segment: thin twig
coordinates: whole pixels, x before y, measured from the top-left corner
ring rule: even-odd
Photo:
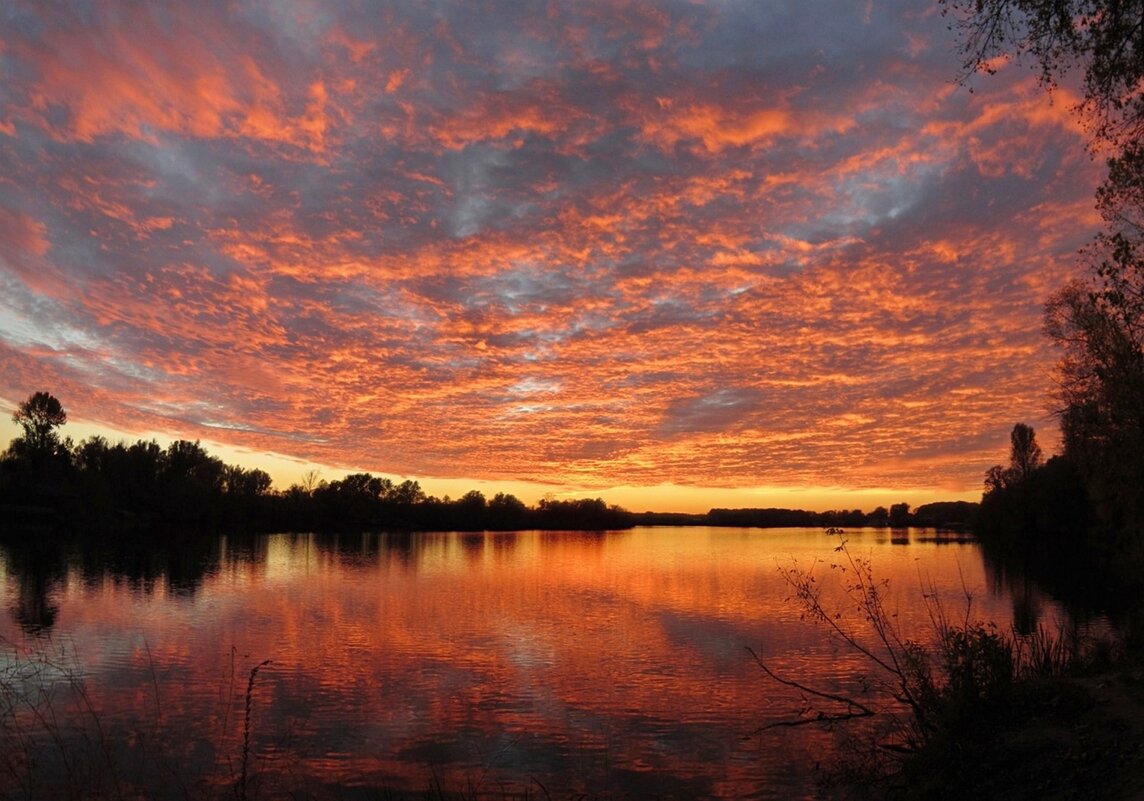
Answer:
[[[815,717],[789,721],[781,721],[758,728],[755,733],[775,728],[792,727],[814,724],[824,724],[873,716],[875,711],[854,699],[812,688],[790,679],[780,677],[772,671],[752,648],[746,647],[748,651],[759,666],[770,678],[780,684],[797,689],[809,695],[844,705],[848,711],[835,714],[830,714],[819,711]]]

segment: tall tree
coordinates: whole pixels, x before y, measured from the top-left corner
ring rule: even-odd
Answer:
[[[1036,440],[1034,428],[1024,423],[1017,423],[1011,431],[1011,441],[1010,468],[1015,480],[1020,481],[1028,477],[1041,465],[1042,451]]]
[[[1024,423],[1016,423],[1010,433],[1010,459],[1008,467],[996,465],[988,469],[985,479],[986,494],[1010,487],[1017,486],[1032,476],[1042,463],[1042,451],[1036,440],[1034,428]]]
[[[1130,141],[1109,163],[1109,175],[1097,193],[1097,206],[1107,225],[1084,254],[1087,270],[1052,295],[1046,304],[1045,332],[1061,350],[1056,397],[1066,455],[1072,457],[1084,477],[1087,491],[1103,523],[1112,529],[1144,539],[1144,145]]]

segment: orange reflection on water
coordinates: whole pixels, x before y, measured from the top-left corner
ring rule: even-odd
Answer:
[[[796,797],[814,794],[811,767],[832,740],[809,729],[754,733],[762,724],[792,717],[802,706],[797,693],[767,680],[746,649],[753,648],[776,670],[811,685],[857,693],[872,666],[804,619],[779,568],[813,569],[822,584],[824,602],[850,614],[837,584],[838,541],[817,529],[775,530],[683,528],[601,533],[380,534],[332,538],[284,534],[260,539],[252,549],[224,540],[201,563],[197,579],[177,586],[161,575],[150,583],[69,567],[49,592],[58,609],[50,642],[82,678],[88,705],[106,738],[124,737],[123,758],[135,766],[162,759],[170,763],[123,777],[128,784],[146,785],[172,773],[209,796],[231,795],[240,779],[250,669],[268,659],[251,686],[249,779],[264,793],[309,793],[320,798],[343,797],[351,785],[419,794],[437,784],[447,790],[535,788],[600,797]],[[848,536],[851,555],[871,562],[875,576],[889,580],[886,603],[908,635],[924,640],[933,636],[927,593],[960,618],[971,596],[973,615],[1007,624],[1010,600],[988,593],[980,554],[971,542],[940,542],[923,532],[859,531]],[[0,623],[0,634],[12,642],[44,643],[20,631],[10,616]],[[4,600],[13,609],[21,584],[11,565]]]

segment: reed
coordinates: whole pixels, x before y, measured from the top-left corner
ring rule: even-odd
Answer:
[[[208,745],[224,760],[214,768],[188,774],[183,752],[183,735],[165,723],[165,708],[159,672],[149,646],[145,644],[152,704],[139,720],[123,722],[106,716],[97,697],[89,689],[77,655],[47,639],[19,644],[0,638],[0,801],[131,799],[135,798],[208,799],[220,797],[220,791],[244,801],[256,788],[252,745],[255,726],[256,679],[270,659],[251,668],[243,699],[244,715],[237,777],[226,754],[235,747],[224,730],[217,742]],[[220,698],[224,710],[219,718],[229,720],[233,693]]]
[[[238,801],[247,801],[248,768],[250,753],[251,725],[254,689],[258,673],[264,667],[271,664],[271,660],[267,659],[252,668],[250,672],[245,695],[243,738],[240,779],[237,792]]]

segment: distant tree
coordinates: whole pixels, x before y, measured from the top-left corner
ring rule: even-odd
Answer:
[[[454,503],[464,514],[471,514],[475,516],[482,516],[487,506],[486,497],[479,491],[473,490],[468,492]]]
[[[883,506],[877,506],[867,517],[867,521],[868,525],[879,527],[887,526],[889,522],[889,511]]]
[[[226,494],[251,497],[261,496],[268,492],[272,483],[272,478],[266,472],[259,469],[246,469],[233,465],[226,465],[223,474],[223,490]]]
[[[66,423],[68,417],[58,399],[46,392],[36,392],[16,407],[11,419],[22,428],[22,435],[13,439],[0,457],[0,503],[28,509],[38,509],[47,516],[61,522],[61,512],[75,508],[75,473],[72,463],[71,438],[60,439],[56,429]]]
[[[365,473],[346,474],[342,479],[320,484],[312,493],[324,525],[374,526],[379,520],[384,496],[391,484],[388,480]]]
[[[976,521],[980,504],[963,501],[954,501],[950,502],[936,502],[919,506],[914,510],[913,517],[916,525],[938,528],[966,529],[971,527]]]
[[[392,489],[388,496],[390,500],[400,505],[411,505],[423,502],[427,499],[424,492],[417,481],[410,480],[406,480]]]
[[[168,481],[192,482],[206,490],[217,491],[222,489],[225,466],[223,462],[206,451],[198,441],[176,440],[169,445],[165,453],[162,472]]]
[[[135,478],[145,484],[154,484],[166,467],[166,455],[158,443],[153,440],[138,440],[126,449],[126,455],[128,463],[128,472]]]
[[[109,456],[111,448],[108,442],[103,436],[93,435],[79,444],[74,450],[73,459],[76,467],[84,472],[97,473],[105,472],[108,466]]]
[[[375,477],[368,473],[360,473],[346,475],[341,481],[331,482],[330,487],[340,496],[362,496],[374,499],[379,499],[387,488],[386,481],[380,477]]]
[[[909,504],[905,502],[891,505],[889,513],[889,523],[891,527],[900,528],[909,526],[911,521]]]
[[[489,503],[489,508],[495,510],[500,511],[525,512],[527,508],[523,501],[511,494],[497,493]]]
[[[158,486],[161,500],[156,506],[156,511],[166,524],[175,527],[188,527],[209,525],[218,521],[222,512],[223,485],[226,466],[221,460],[210,455],[198,441],[176,440],[163,451],[158,467]]]
[[[601,530],[626,526],[630,518],[629,513],[617,506],[609,506],[600,498],[562,501],[545,498],[539,502],[536,512],[536,518],[539,525],[544,528],[565,528],[583,530]]]
[[[12,417],[13,421],[20,425],[24,432],[23,445],[27,451],[35,453],[45,453],[53,451],[60,444],[55,429],[67,422],[67,416],[59,400],[47,392],[36,392],[18,406]]]
[[[489,528],[489,506],[484,495],[479,491],[473,489],[455,501],[450,502],[447,497],[443,502],[438,502],[443,510],[448,510],[443,513],[449,521],[449,527],[469,531],[475,531]]]
[[[528,516],[528,510],[524,502],[511,494],[497,493],[488,503],[487,510],[488,522],[489,527],[500,530],[508,530],[520,528],[524,526]]]
[[[300,488],[308,494],[312,493],[320,484],[320,472],[316,470],[312,469],[306,471],[302,474]]]

